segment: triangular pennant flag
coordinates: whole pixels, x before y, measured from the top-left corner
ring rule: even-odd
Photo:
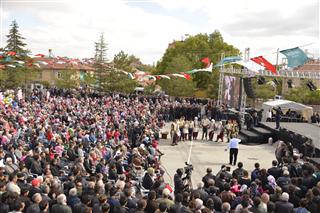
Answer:
[[[171,193],[173,192],[173,188],[168,184],[166,184],[165,188],[169,190],[170,194]]]
[[[14,56],[18,53],[11,51],[6,53],[8,54],[6,55],[13,56]]]
[[[181,74],[170,74],[173,76],[178,77],[185,78],[185,76]]]
[[[34,65],[38,67],[39,69],[40,67],[39,63],[34,63]]]
[[[185,73],[181,73],[183,76],[184,74],[184,78],[187,80],[190,80],[191,78],[191,76],[190,75]]]
[[[44,57],[46,55],[42,54],[37,54],[34,56],[40,57]]]
[[[206,58],[204,58],[200,61],[203,62],[205,64],[205,68],[208,68],[210,65],[210,60],[207,56]]]
[[[276,73],[276,68],[262,56],[258,56],[258,57],[251,58],[250,60],[251,60],[264,67],[268,70],[276,74],[277,72]]]
[[[222,59],[219,63],[215,65],[215,67],[225,65],[223,64],[231,63],[233,62],[242,60],[243,59],[239,56],[229,56],[231,57],[226,57]]]
[[[135,79],[133,75],[131,74],[133,73],[128,73],[128,78],[131,79]]]
[[[259,71],[264,70],[264,67],[252,61],[247,61],[247,62],[240,60],[242,61],[233,62],[233,64],[237,64],[242,66],[249,70],[249,71],[253,71],[254,72],[259,73]]]
[[[170,80],[171,78],[169,76],[165,75],[158,75],[162,78],[165,78]]]
[[[5,62],[11,62],[12,60],[12,58],[10,57],[6,57],[5,60]]]
[[[212,62],[209,67],[202,69],[196,69],[188,71],[185,73],[192,74],[199,72],[212,72],[213,64]]]
[[[151,80],[152,80],[156,81],[156,77],[151,75],[148,75],[148,79]]]
[[[48,65],[48,63],[44,61],[40,61],[38,62],[44,65]]]

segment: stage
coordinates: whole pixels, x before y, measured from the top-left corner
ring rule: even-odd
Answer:
[[[281,122],[280,124],[280,128],[283,128],[287,130],[300,135],[308,138],[312,140],[315,147],[316,148],[319,150],[320,150],[320,127],[314,124],[304,123],[297,123],[285,122]],[[261,122],[261,124],[266,126],[270,128],[271,129],[275,129],[275,122]]]

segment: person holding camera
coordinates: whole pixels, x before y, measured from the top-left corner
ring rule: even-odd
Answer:
[[[174,194],[176,195],[183,192],[185,187],[182,176],[183,174],[183,170],[184,169],[180,168],[176,170],[176,174],[174,176],[174,189],[175,187]]]

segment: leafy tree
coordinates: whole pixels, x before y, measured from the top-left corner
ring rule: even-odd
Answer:
[[[305,104],[309,104],[318,105],[320,104],[320,89],[319,89],[315,91],[311,91],[305,86],[307,82],[307,80],[303,80],[300,87],[289,89],[284,95],[285,99],[291,100],[297,102]]]
[[[137,86],[138,85],[136,81],[128,78],[124,73],[115,71],[116,70],[109,70],[103,74],[105,74],[105,82],[104,80],[101,84],[101,89],[104,91],[118,92],[125,93],[132,93]]]
[[[59,88],[70,89],[74,88],[78,88],[79,86],[79,76],[77,71],[75,70],[63,70],[59,73],[61,73],[60,77],[56,82],[56,86]]]
[[[161,79],[159,82],[160,87],[161,85],[162,90],[166,92],[166,94],[173,96],[189,97],[194,95],[195,89],[194,83],[193,81],[179,78],[171,78],[170,80],[168,79]]]
[[[97,81],[97,79],[95,77],[94,73],[90,72],[87,72],[83,73],[83,78],[81,79],[81,83],[88,86],[89,87],[94,87],[96,85]]]
[[[114,67],[128,72],[134,72],[136,69],[148,72],[153,72],[155,71],[155,67],[150,65],[144,64],[143,64],[139,58],[134,55],[128,55],[128,54],[121,50],[119,53],[115,54],[113,59]]]
[[[202,58],[209,57],[212,63],[216,64],[220,61],[222,52],[225,56],[240,55],[240,51],[235,47],[224,42],[223,38],[220,32],[217,30],[210,34],[198,34],[194,36],[189,37],[183,41],[176,41],[170,45],[161,59],[157,64],[156,69],[157,70],[156,74],[161,74],[177,72],[181,72],[192,69],[204,67],[201,61]],[[214,70],[212,73],[200,72],[193,75],[193,81],[195,89],[199,89],[206,92],[208,97],[216,98],[218,93],[218,87],[219,75],[218,70]]]
[[[25,67],[14,67],[16,68],[10,67],[6,67],[5,69],[0,71],[0,87],[6,89],[13,89],[19,87],[23,87],[29,83],[32,82],[37,81],[39,78],[40,72],[38,69]]]
[[[10,28],[9,33],[6,37],[8,38],[7,40],[7,44],[5,48],[6,51],[11,51],[15,52],[20,55],[26,55],[26,53],[30,52],[29,50],[25,49],[26,43],[25,44],[23,40],[26,38],[22,37],[22,36],[19,31],[19,27],[16,21],[15,19],[10,26],[11,26],[11,30]]]
[[[113,61],[114,65],[116,68],[124,70],[130,72],[132,71],[132,67],[130,67],[131,62],[130,59],[129,55],[125,53],[121,50],[120,52],[114,55],[114,57]]]

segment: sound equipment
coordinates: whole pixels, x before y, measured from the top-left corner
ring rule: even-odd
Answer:
[[[246,93],[249,98],[253,98],[253,99],[255,98],[255,94],[253,90],[252,82],[252,78],[243,78],[243,81],[244,89]]]

